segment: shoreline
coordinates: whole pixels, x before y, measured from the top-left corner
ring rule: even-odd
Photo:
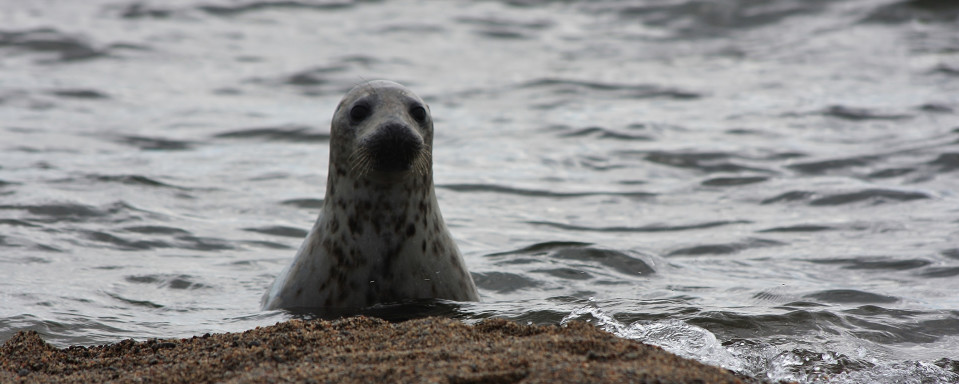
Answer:
[[[113,344],[91,347],[74,346],[60,349],[48,344],[34,331],[21,331],[0,346],[0,383],[85,382],[195,383],[208,382],[254,383],[280,382],[355,383],[386,382],[485,383],[629,382],[646,383],[759,383],[764,381],[737,375],[727,370],[680,357],[654,346],[619,338],[586,323],[574,322],[567,325],[521,325],[504,319],[488,319],[471,326],[452,319],[434,317],[391,323],[381,319],[360,316],[333,320],[291,320],[238,333],[208,334],[181,339],[154,339],[138,342],[129,339]]]

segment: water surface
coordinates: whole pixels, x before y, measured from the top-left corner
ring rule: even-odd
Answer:
[[[319,211],[325,187],[330,116],[343,92],[364,79],[388,78],[405,84],[429,101],[436,122],[435,175],[442,210],[481,291],[482,303],[422,303],[374,309],[370,313],[394,318],[412,312],[452,316],[469,321],[498,316],[536,324],[586,319],[622,336],[646,341],[703,361],[761,377],[817,382],[947,382],[959,380],[959,177],[959,5],[947,0],[503,1],[190,1],[53,1],[3,1],[0,31],[0,340],[22,329],[34,329],[59,346],[242,330],[300,315],[259,310],[260,296],[291,257]]]

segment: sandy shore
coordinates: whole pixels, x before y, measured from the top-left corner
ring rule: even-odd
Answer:
[[[34,331],[22,331],[0,346],[0,383],[83,383],[106,382],[171,383],[233,382],[254,383],[293,382],[324,383],[376,383],[409,382],[449,383],[551,383],[574,382],[695,383],[734,383],[753,382],[725,370],[678,357],[653,346],[618,338],[585,323],[573,323],[566,326],[526,326],[503,320],[490,319],[473,326],[445,318],[429,318],[397,323],[366,317],[353,317],[335,321],[290,321],[239,333],[211,334],[184,339],[138,341],[128,340],[105,346],[56,348],[48,344]]]

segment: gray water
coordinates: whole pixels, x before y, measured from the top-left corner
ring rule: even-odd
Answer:
[[[413,303],[370,310],[387,318],[436,313],[470,322],[493,316],[540,324],[586,319],[622,336],[660,345],[679,354],[761,377],[817,382],[959,382],[959,54],[959,3],[951,0],[858,0],[432,1],[257,1],[1,0],[0,5],[0,341],[23,329],[33,329],[58,346],[242,330],[305,315],[260,310],[260,296],[289,260],[318,213],[325,187],[330,116],[343,92],[362,80],[384,78],[404,83],[429,102],[436,122],[435,179],[442,210],[481,291],[482,303]]]

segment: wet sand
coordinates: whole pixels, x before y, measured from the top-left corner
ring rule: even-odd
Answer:
[[[334,321],[294,320],[239,333],[209,334],[183,339],[135,341],[127,340],[105,346],[56,348],[44,342],[38,333],[22,330],[0,347],[0,383],[86,383],[99,382],[186,383],[220,382],[267,383],[279,382],[354,383],[425,382],[446,383],[514,383],[613,382],[656,383],[743,383],[756,382],[725,370],[678,357],[653,346],[618,338],[585,323],[575,322],[565,326],[526,326],[499,319],[491,319],[472,325],[444,318],[426,318],[397,323],[366,317],[354,317]]]

